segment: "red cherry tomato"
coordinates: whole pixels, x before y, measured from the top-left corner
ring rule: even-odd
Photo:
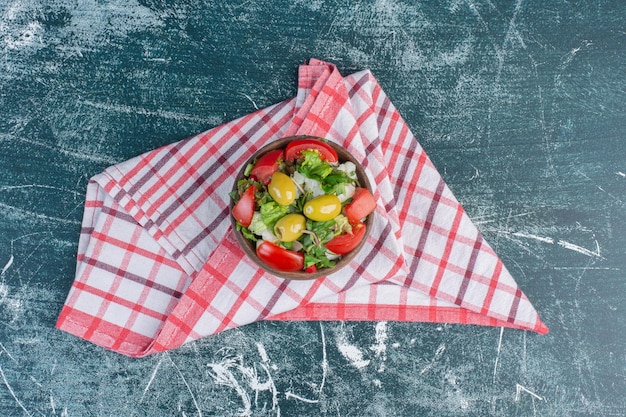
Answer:
[[[336,254],[340,255],[344,255],[355,249],[365,236],[366,228],[365,224],[359,222],[352,226],[352,233],[346,233],[336,236],[325,245],[327,249]]]
[[[264,154],[258,159],[250,173],[250,176],[255,178],[265,184],[269,183],[272,174],[278,170],[280,164],[284,159],[284,152],[281,148],[276,150],[270,151]]]
[[[365,188],[357,187],[350,203],[345,206],[345,215],[351,223],[359,222],[376,208],[376,201],[371,193]]]
[[[289,161],[299,158],[301,152],[305,150],[314,150],[318,152],[321,158],[331,163],[338,162],[338,155],[332,146],[325,142],[315,139],[297,139],[292,141],[286,146],[285,153],[285,159]]]
[[[268,241],[262,241],[257,247],[256,252],[258,257],[267,265],[277,270],[288,272],[302,271],[304,267],[304,254],[299,252],[288,250]]]
[[[255,201],[255,193],[256,189],[254,186],[250,186],[242,195],[238,202],[234,206],[232,210],[232,214],[235,219],[242,225],[246,227],[250,226],[254,212],[256,202]]]

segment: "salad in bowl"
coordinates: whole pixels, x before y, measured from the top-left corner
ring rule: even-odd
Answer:
[[[311,279],[334,273],[348,263],[362,247],[371,229],[376,202],[366,175],[358,161],[342,147],[321,137],[299,136],[280,139],[267,145],[256,152],[240,170],[231,193],[231,220],[238,241],[245,253],[258,265],[274,275],[291,279]]]

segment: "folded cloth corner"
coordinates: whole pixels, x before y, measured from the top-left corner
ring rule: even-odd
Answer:
[[[186,139],[140,155],[94,176],[88,184],[74,280],[57,322],[58,328],[110,350],[135,358],[172,349],[191,341],[260,320],[383,320],[472,324],[528,329],[543,334],[549,331],[502,262],[475,227],[370,71],[362,71],[343,77],[332,63],[313,59],[299,68],[297,96]],[[364,165],[377,197],[376,219],[365,246],[347,268],[326,277],[309,281],[288,281],[266,273],[248,259],[237,244],[230,227],[228,205],[235,174],[256,149],[278,138],[299,134],[324,137],[347,148]]]

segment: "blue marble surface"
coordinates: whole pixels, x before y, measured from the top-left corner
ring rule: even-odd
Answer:
[[[626,323],[626,10],[622,1],[367,1],[276,1],[0,0],[0,416],[626,416]],[[225,332],[166,353],[136,360],[113,354],[53,328],[72,281],[86,182],[106,167],[162,145],[179,140],[295,95],[297,65],[312,57],[334,62],[343,73],[371,69],[476,225],[503,260],[551,330],[546,336],[515,330],[469,326],[385,322],[264,322]]]

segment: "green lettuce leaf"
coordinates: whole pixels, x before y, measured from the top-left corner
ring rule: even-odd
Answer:
[[[285,215],[289,213],[291,207],[287,206],[282,206],[277,203],[273,201],[269,201],[262,204],[260,210],[261,215],[263,223],[271,230],[273,230],[275,223],[281,218]]]
[[[326,161],[321,158],[318,152],[310,150],[305,150],[301,152],[302,160],[297,166],[297,170],[309,178],[315,179],[321,181],[333,172],[333,167]]]
[[[261,235],[266,229],[267,231],[267,226],[263,220],[263,216],[262,215],[259,211],[255,211],[253,215],[251,223],[248,227],[249,231],[255,234],[256,235]]]

